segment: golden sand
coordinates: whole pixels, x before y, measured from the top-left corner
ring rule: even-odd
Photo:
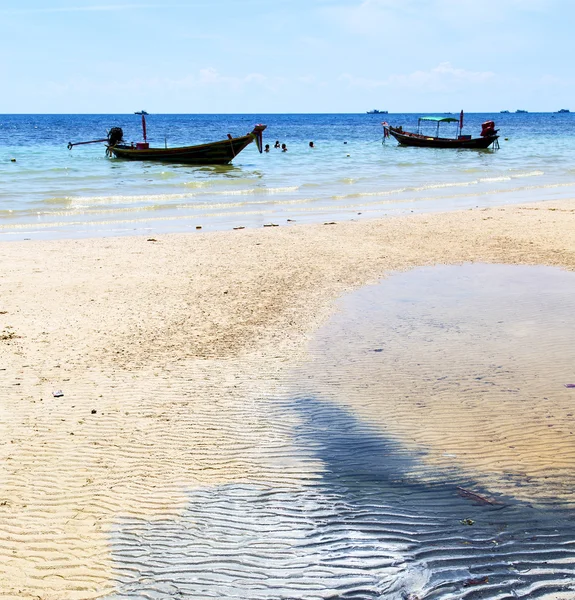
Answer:
[[[257,403],[274,392],[283,375],[304,356],[309,337],[333,310],[334,300],[346,291],[376,281],[392,272],[424,265],[481,262],[554,265],[573,270],[575,266],[575,202],[563,202],[356,222],[209,233],[126,238],[3,243],[0,247],[1,280],[0,309],[0,596],[7,598],[80,599],[101,597],[115,589],[108,537],[112,524],[127,515],[172,517],[184,506],[186,489],[232,481],[282,478],[285,470],[270,465],[266,448],[277,442]],[[251,448],[249,460],[237,458],[236,448]]]

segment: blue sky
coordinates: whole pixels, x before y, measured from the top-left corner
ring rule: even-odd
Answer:
[[[221,113],[360,112],[373,108],[403,112],[528,110],[554,111],[563,108],[575,109],[575,70],[573,66],[575,7],[574,0],[216,0],[144,2],[101,0],[0,0],[0,76],[2,83],[0,113],[128,113],[141,108],[156,113]]]

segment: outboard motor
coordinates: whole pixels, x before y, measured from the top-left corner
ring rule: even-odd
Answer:
[[[69,142],[67,146],[70,151],[74,146],[95,143],[104,142],[108,142],[108,147],[113,146],[123,141],[123,130],[119,127],[112,127],[108,133],[108,137],[104,139],[93,140],[73,143]]]
[[[123,132],[122,128],[118,127],[112,127],[108,133],[108,145],[113,146],[123,141]]]
[[[484,137],[488,137],[493,136],[497,134],[498,130],[495,129],[495,125],[494,121],[487,121],[483,123],[482,124],[481,136]]]

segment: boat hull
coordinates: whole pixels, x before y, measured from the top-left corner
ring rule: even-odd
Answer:
[[[418,134],[406,132],[402,132],[389,126],[389,133],[398,141],[400,145],[417,147],[467,149],[486,149],[490,146],[497,140],[499,136],[494,135],[476,138],[462,139],[441,138],[425,136]]]
[[[200,145],[170,148],[153,148],[141,149],[125,145],[108,146],[109,152],[117,158],[144,161],[154,161],[198,165],[222,165],[230,163],[239,153],[255,139],[253,133],[245,136]]]

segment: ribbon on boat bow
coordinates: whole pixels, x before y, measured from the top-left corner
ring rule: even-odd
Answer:
[[[382,122],[382,124],[384,132],[384,139],[389,137],[389,124],[386,122]]]
[[[254,128],[254,129],[251,133],[256,143],[259,153],[263,153],[263,131],[266,127],[258,123]]]

